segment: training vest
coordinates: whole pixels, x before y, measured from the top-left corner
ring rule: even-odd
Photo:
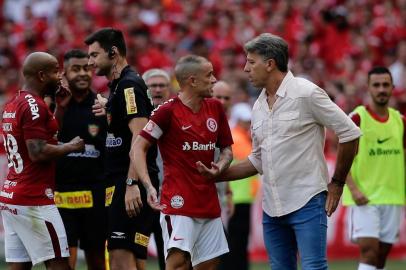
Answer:
[[[364,106],[359,106],[354,110],[360,117],[360,128],[363,134],[360,138],[358,152],[351,167],[351,175],[356,185],[359,189],[369,200],[369,205],[403,205],[405,201],[405,180],[403,139],[404,133],[404,129],[402,117],[399,112],[393,109],[389,108],[389,117],[387,121],[383,123],[376,120],[371,116]],[[344,187],[343,205],[355,205],[348,187]]]

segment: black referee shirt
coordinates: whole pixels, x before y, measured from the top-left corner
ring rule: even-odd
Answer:
[[[73,189],[82,185],[86,186],[87,184],[100,183],[104,182],[104,154],[107,126],[107,122],[105,117],[96,117],[92,111],[92,106],[96,97],[92,91],[88,95],[82,102],[78,103],[72,98],[68,104],[63,117],[63,123],[58,135],[58,141],[64,143],[68,142],[76,136],[80,136],[85,141],[85,151],[82,153],[72,153],[59,159],[57,163],[56,176],[56,182],[58,186],[69,184],[70,185],[74,184]]]
[[[119,78],[114,80],[109,84],[110,92],[109,100],[106,106],[107,113],[108,131],[106,141],[106,172],[108,176],[127,174],[130,162],[129,155],[132,138],[132,133],[128,126],[129,121],[134,118],[142,117],[149,118],[154,108],[147,94],[147,87],[142,79],[134,70],[127,66],[122,71]],[[150,174],[159,172],[156,163],[157,149],[155,145],[150,147],[147,157],[148,170]]]

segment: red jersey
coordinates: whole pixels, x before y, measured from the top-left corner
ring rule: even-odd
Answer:
[[[158,140],[158,144],[163,161],[164,173],[164,178],[161,193],[161,204],[168,205],[162,212],[168,214],[181,215],[198,218],[216,218],[220,216],[220,209],[215,182],[206,178],[199,173],[196,167],[196,162],[200,161],[210,168],[214,158],[215,147],[222,148],[231,146],[233,142],[227,119],[220,102],[214,99],[204,99],[199,112],[195,113],[188,107],[184,105],[180,99],[176,97],[158,107],[153,113],[150,120],[141,132],[140,135],[151,142]]]
[[[58,128],[57,122],[45,103],[42,98],[38,96],[25,91],[21,91],[14,98],[5,105],[3,115],[2,125],[4,145],[8,159],[9,172],[1,190],[0,197],[0,202],[18,205],[48,205],[54,203],[53,194],[55,179],[55,165],[54,161],[40,162],[32,162],[29,156],[25,141],[28,139],[38,139],[45,140],[50,144],[57,144],[56,135]]]

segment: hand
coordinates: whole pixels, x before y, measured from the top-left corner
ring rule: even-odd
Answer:
[[[369,200],[361,191],[357,190],[353,190],[352,192],[351,190],[352,197],[357,206],[360,206],[368,204]]]
[[[140,191],[138,185],[134,185],[130,186],[126,185],[125,201],[125,205],[127,213],[129,217],[133,217],[137,216],[140,212],[143,205],[142,203]]]
[[[92,107],[92,112],[97,116],[102,116],[106,115],[106,112],[105,107],[108,101],[108,99],[104,98],[101,94],[97,94],[97,99],[96,97],[95,102],[93,106]]]
[[[212,167],[210,169],[205,166],[201,161],[197,161],[196,164],[197,169],[199,172],[201,174],[207,178],[210,179],[212,179],[216,177],[220,174],[220,169],[218,165],[216,163],[212,162],[211,161],[211,165]]]
[[[55,94],[55,102],[58,107],[65,108],[68,104],[72,97],[72,94],[67,84],[67,83],[62,82],[61,86],[58,89]]]
[[[147,194],[147,201],[151,208],[158,211],[161,211],[166,208],[166,205],[160,205],[157,196],[157,192],[155,188],[151,185],[146,188]]]
[[[71,146],[72,152],[83,152],[85,149],[85,144],[83,139],[82,139],[78,136],[77,136],[71,140],[71,141],[67,143]]]
[[[329,218],[336,209],[338,205],[343,191],[343,187],[336,184],[332,182],[331,181],[328,185],[328,192],[325,208],[328,217],[329,215]]]

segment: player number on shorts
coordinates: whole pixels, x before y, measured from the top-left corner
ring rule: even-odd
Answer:
[[[5,148],[7,153],[8,162],[8,166],[9,168],[14,167],[15,172],[18,174],[22,172],[23,168],[23,161],[20,154],[18,152],[18,147],[16,139],[11,134],[7,134],[7,138],[4,137],[4,135],[3,134],[4,145]]]

